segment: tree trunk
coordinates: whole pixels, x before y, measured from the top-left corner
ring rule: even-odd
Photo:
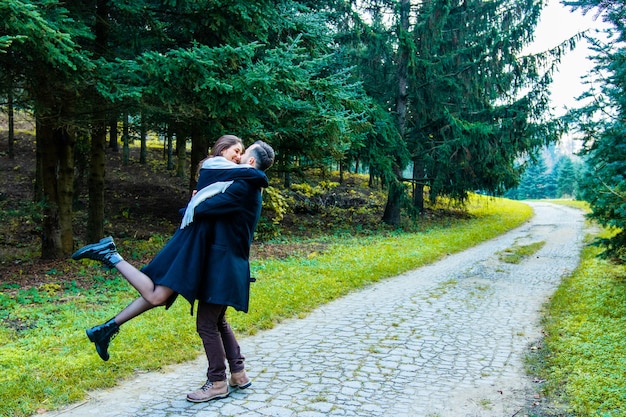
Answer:
[[[95,105],[96,115],[91,132],[88,188],[89,198],[87,228],[87,236],[88,242],[96,242],[104,235],[104,199],[106,154],[105,154],[107,126],[110,122],[105,103],[100,100],[96,100]],[[109,18],[110,9],[108,0],[97,0],[95,21],[95,50],[98,57],[106,57],[110,23]],[[117,146],[117,138],[111,144]]]
[[[140,164],[146,164],[147,162],[147,134],[145,126],[144,118],[143,114],[141,118],[140,133]]]
[[[119,152],[118,133],[118,122],[117,117],[115,117],[110,121],[109,128],[110,133],[109,142],[109,147],[112,151],[116,153]]]
[[[421,214],[424,210],[424,172],[423,161],[414,158],[413,175],[413,179],[415,180],[413,194],[413,205],[416,210]]]
[[[186,175],[186,133],[181,130],[179,124],[176,128],[176,176],[183,179]]]
[[[95,126],[91,136],[91,153],[90,157],[88,186],[89,194],[89,202],[87,228],[87,238],[88,242],[96,242],[104,235],[104,198],[105,176],[105,163],[106,157],[105,153],[106,139],[106,126],[104,122],[99,125]]]
[[[396,121],[402,140],[404,139],[407,107],[408,103],[407,85],[408,63],[409,48],[407,44],[409,33],[410,0],[401,0],[400,5],[399,27],[398,34],[399,39],[398,54],[398,68],[397,77],[398,87],[396,99]],[[388,196],[382,221],[387,224],[397,226],[400,222],[401,198],[403,194],[401,179],[401,170],[397,156],[393,163],[394,165],[393,170],[396,178],[390,179],[388,186]]]
[[[208,142],[207,138],[200,134],[200,132],[197,126],[193,124],[191,134],[191,141],[192,143],[190,159],[190,173],[189,190],[194,190],[197,182],[197,175],[200,162],[208,156]]]
[[[292,177],[291,172],[292,168],[291,157],[286,151],[285,153],[281,155],[279,153],[279,161],[282,162],[283,184],[286,189],[290,189],[292,185]]]
[[[339,165],[339,182],[340,184],[344,184],[344,175],[345,167],[344,163],[340,162]]]
[[[173,170],[174,168],[173,157],[173,137],[174,133],[172,128],[172,124],[168,124],[166,129],[167,151],[167,170]]]
[[[38,203],[42,203],[44,199],[43,192],[43,159],[42,134],[43,134],[40,122],[38,117],[35,118],[36,145],[35,178],[33,189],[33,202]]]
[[[9,159],[14,159],[15,155],[14,150],[14,115],[13,96],[12,83],[13,82],[9,81],[8,95],[7,100],[8,126],[8,155]]]
[[[122,140],[123,144],[122,155],[122,161],[123,165],[128,165],[130,158],[129,142],[130,140],[129,133],[129,129],[128,114],[125,112],[123,122],[123,133]]]
[[[407,44],[409,41],[409,26],[410,0],[401,0],[400,7],[400,19],[398,56],[398,77],[397,75],[398,87],[396,101],[396,116],[398,129],[403,139],[405,133],[407,106],[408,108],[408,92],[407,87],[408,83],[407,79],[408,69],[409,48]]]
[[[74,140],[66,128],[55,128],[45,123],[40,123],[41,131],[36,140],[41,141],[41,151],[43,174],[43,197],[44,205],[43,214],[41,255],[43,259],[58,259],[63,258],[71,254],[73,249],[72,205],[73,188],[74,162],[73,154]]]
[[[393,179],[388,182],[388,197],[383,215],[382,221],[386,224],[396,226],[400,224],[401,216],[400,207],[401,209],[401,199],[403,194],[402,183],[397,179]],[[400,178],[401,174],[397,165],[394,169],[394,174],[396,178]]]

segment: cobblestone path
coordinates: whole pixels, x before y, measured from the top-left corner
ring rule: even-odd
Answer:
[[[536,212],[534,218],[522,227],[459,254],[451,255],[436,263],[384,281],[325,305],[303,319],[289,320],[268,331],[240,339],[253,385],[245,390],[233,392],[227,399],[193,405],[185,400],[185,394],[202,386],[206,363],[204,358],[155,373],[142,374],[114,389],[92,393],[87,401],[44,416],[88,416],[111,417],[134,416],[166,417],[181,416],[211,417],[232,416],[320,417],[324,416],[499,417],[518,415],[528,397],[529,378],[524,374],[522,360],[530,345],[541,336],[539,322],[541,307],[565,276],[577,266],[583,237],[584,218],[580,211],[547,203],[531,203]],[[499,260],[498,253],[514,245],[523,245],[545,241],[542,249],[519,264],[508,264]]]

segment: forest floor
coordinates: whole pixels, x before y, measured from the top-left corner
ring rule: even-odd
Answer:
[[[72,272],[67,259],[45,260],[40,258],[41,244],[41,209],[33,202],[35,175],[35,145],[33,135],[18,132],[14,145],[14,159],[9,158],[6,132],[0,132],[0,283],[7,287],[23,289],[47,283],[54,283],[56,279],[74,280],[79,287],[86,278]],[[139,164],[138,147],[131,147],[130,163],[123,164],[121,152],[107,151],[105,195],[105,235],[110,235],[117,239],[146,240],[155,235],[167,237],[172,235],[180,219],[179,210],[185,206],[189,198],[189,177],[181,178],[166,169],[161,150],[150,148],[147,164]],[[329,230],[325,226],[329,221],[324,214],[299,213],[286,215],[280,227],[283,235],[290,238],[272,242],[254,242],[251,255],[252,259],[268,257],[280,258],[295,255],[302,255],[323,250],[326,245],[319,240],[310,240],[311,235],[320,235]],[[74,206],[75,218],[74,224],[75,248],[85,243],[87,216],[87,188],[85,175],[77,182],[75,190],[79,196]],[[375,207],[359,217],[357,227],[380,224],[383,207]],[[153,254],[149,254],[143,259],[134,259],[140,264],[149,260]],[[384,201],[382,191],[377,191],[379,200]],[[352,227],[346,221],[342,221],[346,228]],[[372,189],[359,191],[372,194]],[[58,278],[54,271],[63,271]],[[85,286],[93,284],[86,281]]]

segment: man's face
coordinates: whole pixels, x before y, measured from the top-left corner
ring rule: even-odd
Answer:
[[[241,155],[240,164],[243,164],[254,165],[254,161],[253,160],[251,161],[252,156],[249,151],[260,145],[256,145],[254,144],[247,148],[245,152]]]

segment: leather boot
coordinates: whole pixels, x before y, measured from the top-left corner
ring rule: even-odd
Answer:
[[[245,389],[252,385],[252,383],[250,379],[247,375],[245,370],[243,370],[238,372],[232,373],[228,381],[230,387],[241,389]]]
[[[119,331],[119,325],[112,319],[111,319],[105,323],[86,330],[86,333],[91,342],[95,343],[96,350],[102,360],[107,361],[109,358],[108,350],[109,344],[112,339]]]
[[[72,254],[71,259],[75,260],[86,259],[96,260],[102,262],[107,268],[112,269],[118,263],[123,260],[117,251],[113,238],[109,236],[102,239],[97,243],[86,245]]]
[[[194,403],[204,402],[216,399],[222,399],[228,397],[229,395],[228,385],[226,381],[214,381],[216,382],[207,381],[200,389],[191,393],[187,394],[187,400]]]

